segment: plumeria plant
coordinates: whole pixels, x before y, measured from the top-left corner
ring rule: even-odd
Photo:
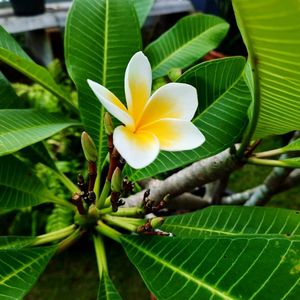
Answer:
[[[276,208],[263,208],[273,195],[294,186],[299,182],[300,118],[299,26],[300,4],[298,0],[283,1],[232,0],[237,23],[248,51],[248,57],[225,57],[204,62],[203,56],[218,47],[226,35],[230,26],[219,17],[197,13],[182,18],[174,26],[143,49],[141,38],[141,28],[153,4],[154,0],[74,0],[67,19],[65,34],[65,57],[68,73],[75,85],[78,95],[78,104],[56,82],[47,69],[33,62],[12,37],[2,28],[0,32],[0,60],[25,75],[59,99],[63,105],[63,113],[50,113],[45,110],[24,108],[8,80],[0,74],[0,207],[3,214],[13,210],[36,209],[52,208],[44,234],[33,236],[0,236],[0,299],[23,299],[54,254],[76,244],[83,235],[93,240],[99,273],[99,290],[95,292],[95,299],[122,299],[111,279],[107,261],[109,255],[106,240],[111,239],[121,244],[130,260],[139,272],[153,296],[160,299],[298,299],[300,291],[300,217],[298,211]],[[44,140],[70,126],[80,133],[83,156],[82,171],[75,182],[64,174],[49,152]],[[229,193],[226,189],[230,175],[247,164],[272,166],[270,173],[260,185],[238,193]],[[41,172],[36,172],[38,163],[43,165],[69,192],[62,193],[46,185]],[[262,152],[257,147],[266,137],[286,134],[282,146]]]

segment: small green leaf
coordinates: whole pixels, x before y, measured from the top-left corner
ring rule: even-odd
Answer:
[[[0,109],[16,108],[20,108],[21,106],[21,102],[19,98],[12,87],[10,83],[2,73],[0,71]]]
[[[295,139],[297,140],[293,141],[289,144],[281,148],[282,153],[294,151],[300,151],[300,139]]]
[[[14,249],[0,250],[0,259],[1,263],[0,278],[0,295],[2,300],[22,299],[34,284],[39,276],[43,271],[56,250],[56,246],[51,247],[31,248],[17,249],[19,250]]]
[[[46,202],[49,192],[39,179],[33,174],[32,170],[29,169],[27,165],[13,156],[7,156],[3,157],[0,157],[0,208],[19,208],[37,205],[41,203]]]
[[[246,78],[245,59],[240,57],[222,59],[206,62],[198,65],[185,72],[178,80],[178,82],[189,83],[197,88],[199,102],[198,115],[193,122],[201,131],[204,135],[206,139],[205,143],[200,147],[194,150],[179,152],[168,152],[162,151],[154,162],[150,166],[143,169],[137,170],[126,168],[126,171],[131,180],[137,180],[153,176],[157,174],[183,166],[193,162],[218,153],[232,145],[239,140],[247,123],[247,111],[252,98],[247,83]]]
[[[142,27],[152,7],[154,3],[154,0],[133,0],[137,15],[140,25],[140,27]]]
[[[95,143],[98,150],[98,165],[101,165],[107,154],[107,137],[105,133],[103,121],[104,113],[104,109],[87,84],[87,78],[96,81],[110,90],[121,99],[124,100],[124,76],[126,67],[133,54],[141,49],[141,42],[140,31],[138,22],[132,0],[74,0],[68,15],[65,34],[65,51],[66,63],[69,74],[75,83],[79,94],[79,104],[80,112],[84,125],[86,131],[92,138]]]
[[[99,288],[97,300],[120,300],[122,299],[115,287],[113,283],[109,277],[108,274],[104,273],[103,273]]]
[[[12,37],[0,25],[0,60],[7,64],[18,71],[22,73],[29,78],[35,81],[41,85],[55,95],[67,103],[74,109],[73,105],[68,97],[56,83],[47,69],[35,63],[31,59],[22,49]]]
[[[79,125],[81,124],[77,121],[70,120],[61,115],[48,113],[44,111],[40,111],[32,109],[4,109],[0,111],[0,156],[12,153],[27,146],[40,141],[54,134],[71,125]]]
[[[29,147],[24,148],[18,153],[23,157],[29,159],[33,164],[41,163],[56,171],[57,171],[57,168],[54,161],[51,157],[44,143],[45,142],[40,142],[33,144]]]
[[[151,63],[154,79],[168,74],[169,70],[173,68],[184,68],[190,65],[210,51],[216,48],[225,36],[230,26],[225,21],[218,17],[208,15],[196,14],[195,15],[184,17],[173,27],[152,43],[144,50]]]
[[[56,205],[47,219],[46,230],[47,233],[60,230],[61,229],[65,228],[72,224],[74,220],[74,215],[73,211],[65,207],[60,205]]]

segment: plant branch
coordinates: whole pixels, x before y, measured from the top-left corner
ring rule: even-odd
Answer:
[[[228,149],[216,155],[194,163],[193,164],[161,181],[156,180],[154,185],[149,184],[151,200],[158,201],[162,200],[168,194],[172,197],[178,196],[186,192],[191,192],[194,188],[216,180],[220,178],[224,175],[224,171],[231,172],[241,167],[243,164],[233,156],[230,153],[229,149]],[[129,207],[141,205],[145,191],[144,190],[125,199],[125,206]]]

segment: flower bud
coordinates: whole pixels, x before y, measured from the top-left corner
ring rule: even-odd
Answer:
[[[179,68],[173,68],[169,70],[168,75],[169,79],[174,82],[182,75],[182,70]]]
[[[112,135],[114,130],[114,125],[113,127],[112,119],[109,113],[106,112],[104,116],[104,123],[105,131],[107,135]]]
[[[112,176],[111,183],[111,189],[113,192],[117,192],[120,193],[122,188],[122,178],[121,171],[119,167],[117,167],[114,172]]]
[[[81,140],[82,148],[84,152],[85,157],[88,161],[92,162],[96,162],[97,158],[97,150],[95,145],[93,141],[89,135],[84,131],[81,136]]]
[[[162,217],[156,217],[152,219],[151,218],[150,223],[152,228],[155,229],[159,227],[163,224],[164,220],[164,218]]]

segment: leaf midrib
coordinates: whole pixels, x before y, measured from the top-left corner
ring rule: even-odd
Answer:
[[[7,281],[12,277],[15,275],[16,275],[24,270],[34,263],[41,260],[41,259],[50,254],[47,252],[44,253],[44,254],[26,264],[22,265],[22,267],[16,270],[14,268],[13,272],[12,272],[5,276],[1,279],[0,280],[0,285],[5,283]],[[2,252],[8,252],[13,251],[17,252],[19,250],[5,250]],[[31,258],[32,260],[32,257]]]
[[[132,242],[128,239],[125,238],[127,237],[122,237],[123,241],[124,240],[129,244],[136,248],[143,253],[148,256],[155,260],[157,262],[159,262],[166,267],[167,267],[178,274],[184,277],[190,281],[192,281],[198,285],[210,291],[212,294],[217,295],[227,300],[235,300],[235,298],[233,298],[227,295],[226,294],[225,292],[217,290],[203,281],[199,280],[199,279],[192,276],[184,271],[173,265],[171,263],[164,260],[160,257],[148,251],[142,247],[137,245],[133,242]]]
[[[152,66],[152,73],[154,73],[161,65],[165,63],[165,61],[170,60],[171,57],[175,55],[182,50],[187,47],[196,40],[200,38],[204,35],[215,29],[215,28],[224,26],[224,28],[228,25],[225,23],[219,23],[202,32],[198,35],[192,39],[190,40],[181,47],[176,49],[177,50],[173,52],[162,60],[156,66]],[[145,54],[147,51],[153,44],[150,44],[145,50]]]

